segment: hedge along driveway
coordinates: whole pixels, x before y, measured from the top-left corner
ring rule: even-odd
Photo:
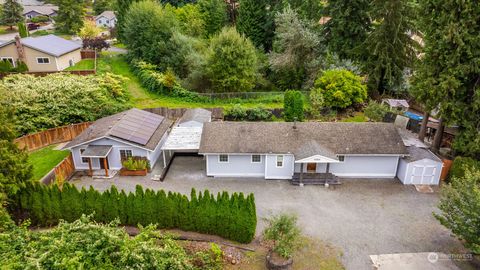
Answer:
[[[92,188],[79,190],[74,186],[66,183],[61,190],[55,185],[29,184],[14,197],[13,204],[8,206],[15,217],[29,217],[34,225],[47,226],[56,224],[61,219],[71,222],[79,218],[84,214],[94,213],[93,219],[99,222],[109,222],[119,218],[121,224],[135,226],[139,224],[144,225],[157,224],[158,228],[178,228],[183,230],[214,234],[243,243],[250,243],[254,237],[257,220],[253,193],[245,197],[242,193],[234,193],[230,195],[226,192],[218,193],[216,197],[207,190],[198,193],[192,188],[190,198],[179,193],[165,192],[161,190],[155,192],[149,189],[145,190],[138,184],[134,193],[118,192],[115,186],[101,193]]]

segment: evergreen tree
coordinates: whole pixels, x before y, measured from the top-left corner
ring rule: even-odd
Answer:
[[[369,35],[365,42],[363,49],[368,53],[364,63],[364,70],[368,73],[369,83],[376,92],[383,94],[387,91],[392,91],[403,82],[404,73],[408,68],[412,68],[420,45],[410,35],[415,32],[413,20],[415,15],[415,11],[410,0],[374,0],[372,9],[373,17],[376,22],[373,30]]]
[[[62,216],[60,202],[61,204],[61,196],[60,192],[61,192],[57,185],[53,185],[50,189],[51,211],[52,214],[51,219],[51,224],[48,225],[51,225],[56,224],[58,221]]]
[[[116,11],[115,13],[117,21],[116,23],[116,27],[118,38],[123,42],[125,42],[124,31],[125,18],[130,6],[133,2],[138,2],[135,0],[117,0],[116,5]]]
[[[128,218],[127,196],[123,189],[119,194],[118,206],[119,210],[119,217],[121,224],[127,224]]]
[[[0,90],[0,203],[8,196],[13,196],[18,191],[25,186],[32,176],[32,167],[28,163],[28,157],[26,152],[19,149],[15,143],[13,142],[16,137],[14,122],[15,120],[15,115],[9,103],[1,100],[1,97],[5,97],[4,93]]]
[[[444,118],[448,124],[456,123],[459,127],[459,133],[456,137],[453,146],[455,150],[467,156],[480,157],[480,106],[479,74],[480,66],[480,9],[479,1],[469,0],[459,2],[451,0],[442,1],[426,0],[420,2],[421,31],[424,35],[424,55],[418,71],[415,75],[413,91],[414,96],[425,105],[427,111],[438,108],[438,116]]]
[[[25,38],[29,36],[29,33],[26,25],[25,22],[22,21],[17,24],[18,32],[19,30],[19,35],[21,38]]]
[[[38,185],[34,187],[34,189],[31,196],[32,196],[32,203],[31,207],[32,215],[32,220],[34,224],[43,225],[44,225],[45,221],[45,217],[43,211],[43,203],[42,198],[43,200],[42,193],[42,186]]]
[[[48,187],[43,187],[41,192],[44,217],[42,224],[43,225],[50,225],[54,224],[54,220],[53,219],[54,215],[52,207],[52,200],[50,195],[51,193],[51,188],[47,186]]]
[[[142,224],[142,225],[146,225],[144,221],[145,219],[145,209],[143,203],[144,205],[144,194],[143,189],[141,185],[136,185],[136,190],[134,196],[133,213],[135,224],[131,224],[133,225]]]
[[[58,6],[59,8],[57,16],[55,18],[55,23],[56,29],[63,33],[70,34],[76,34],[82,27],[84,23],[84,2],[77,0],[60,0]]]
[[[227,19],[227,8],[226,4],[224,0],[198,0],[198,4],[202,17],[205,22],[205,28],[207,36],[211,36],[217,33],[226,25]]]
[[[135,196],[134,194],[130,192],[127,197],[126,209],[127,215],[127,220],[126,224],[130,225],[135,226],[138,224],[137,216],[135,212],[134,206],[135,202]]]
[[[285,92],[284,97],[284,117],[285,121],[289,122],[296,121],[303,121],[304,115],[304,111],[303,96],[301,92],[296,90],[289,90]]]
[[[115,1],[116,0],[94,0],[92,8],[93,6],[94,14],[97,15],[98,15],[105,11],[109,11],[114,9]]]
[[[2,6],[1,14],[1,18],[2,24],[9,26],[12,31],[13,27],[13,26],[18,24],[19,23],[24,21],[23,12],[23,8],[21,4],[16,0],[5,0],[4,4]]]
[[[241,0],[239,4],[240,5],[238,13],[238,17],[236,26],[239,33],[243,34],[252,41],[253,44],[258,48],[262,47],[266,50],[270,49],[271,45],[271,41],[267,40],[268,32],[268,26],[270,17],[267,8],[267,4],[268,0]]]
[[[371,23],[369,14],[369,10],[371,1],[365,0],[330,0],[326,9],[326,14],[330,19],[324,26],[324,32],[327,42],[329,50],[335,53],[341,58],[355,60],[359,59],[359,52],[365,49],[361,47],[371,29]]]

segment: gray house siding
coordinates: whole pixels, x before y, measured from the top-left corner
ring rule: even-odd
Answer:
[[[206,167],[207,176],[222,177],[265,177],[265,157],[263,154],[261,157],[261,162],[257,163],[251,163],[251,155],[247,154],[243,155],[235,154],[229,155],[228,162],[225,163],[219,162],[219,155],[215,154],[207,154],[206,157]]]
[[[80,152],[81,149],[85,149],[89,145],[113,145],[112,149],[108,156],[108,160],[110,169],[118,170],[122,168],[121,160],[120,155],[120,150],[131,150],[133,156],[137,156],[148,157],[148,151],[144,149],[140,148],[114,140],[106,138],[103,138],[98,140],[84,144],[79,146],[73,147],[71,151],[73,156],[74,163],[77,170],[84,170],[89,169],[88,163],[83,163]],[[100,169],[100,164],[98,158],[92,158],[92,169]]]
[[[149,158],[152,169],[154,167],[157,161],[159,161],[159,157],[161,156],[162,152],[162,150],[161,149],[166,140],[168,136],[168,133],[165,133],[154,151],[149,153]],[[163,159],[162,162],[162,167],[163,165]]]
[[[396,176],[399,158],[399,156],[345,156],[344,162],[338,163],[334,163],[330,164],[330,172],[340,177],[369,178],[393,178]]]
[[[289,154],[283,155],[283,167],[277,167],[277,155],[273,154],[267,154],[265,160],[266,164],[265,168],[265,179],[292,179],[294,170],[294,156]]]

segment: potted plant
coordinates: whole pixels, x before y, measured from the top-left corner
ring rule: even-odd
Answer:
[[[294,215],[282,214],[268,220],[268,226],[264,232],[264,239],[271,241],[272,247],[268,253],[266,259],[266,265],[268,269],[273,270],[291,269],[293,262],[292,256],[299,243],[300,229],[298,228],[296,223],[297,219]]]
[[[123,161],[122,164],[123,168],[120,171],[120,175],[125,176],[146,176],[149,166],[148,160],[145,159],[141,157],[129,157],[128,159]]]

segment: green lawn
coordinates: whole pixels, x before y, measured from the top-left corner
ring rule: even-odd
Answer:
[[[116,53],[106,53],[104,52],[101,57],[97,59],[97,73],[110,72],[128,78],[127,87],[132,99],[132,106],[140,108],[168,107],[173,108],[216,107],[222,107],[226,108],[231,107],[236,103],[240,103],[245,107],[249,108],[261,106],[268,108],[279,108],[283,106],[283,97],[274,98],[270,97],[246,100],[241,100],[237,99],[233,100],[218,100],[210,103],[194,102],[189,102],[176,97],[172,97],[151,92],[142,87],[138,79],[132,72],[128,64],[125,60],[123,56]]]
[[[367,119],[363,112],[356,112],[354,116],[346,118],[341,120],[341,122],[366,122],[367,120]]]
[[[16,32],[17,32],[16,27],[12,27],[14,28],[12,29],[11,30],[9,26],[0,26],[0,35]]]
[[[80,61],[73,66],[67,68],[66,71],[83,70],[93,70],[95,67],[94,59],[84,59]]]
[[[57,145],[53,145],[34,151],[29,154],[28,162],[33,166],[33,180],[40,180],[44,176],[58,164],[66,157],[68,156],[69,152],[68,150],[53,150]]]

